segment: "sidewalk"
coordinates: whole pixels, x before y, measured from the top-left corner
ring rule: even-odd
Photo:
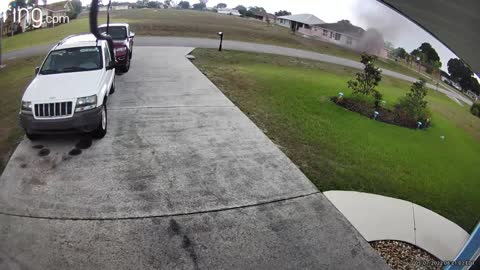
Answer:
[[[397,240],[407,242],[417,246],[427,251],[443,261],[454,260],[459,251],[461,250],[470,235],[456,224],[437,214],[423,207],[406,201],[378,195],[358,192],[346,191],[328,191],[323,193],[335,206],[353,225],[362,235],[367,241],[388,240]]]

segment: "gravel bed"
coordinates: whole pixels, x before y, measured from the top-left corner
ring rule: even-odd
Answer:
[[[424,250],[405,242],[389,240],[382,241],[378,241],[370,242],[370,244],[382,257],[393,270],[404,270],[419,269],[424,270],[443,269],[440,265],[440,260]]]

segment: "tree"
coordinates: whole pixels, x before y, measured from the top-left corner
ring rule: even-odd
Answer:
[[[154,1],[150,1],[147,3],[147,7],[150,8],[160,8],[160,2]]]
[[[220,3],[216,5],[217,10],[218,9],[222,9],[227,8],[227,4],[223,3]]]
[[[202,10],[206,8],[206,4],[204,2],[201,2],[197,3],[192,6],[194,8],[192,9],[198,10]]]
[[[16,1],[11,1],[9,4],[9,8],[13,10],[14,9],[22,8],[26,8],[27,6],[27,4],[25,0],[14,0]]]
[[[73,11],[75,14],[76,15],[80,14],[82,10],[82,2],[79,0],[74,0],[71,2],[73,7]]]
[[[27,2],[27,6],[30,7],[37,7],[38,5],[38,0],[28,0]]]
[[[419,61],[423,63],[425,62],[426,56],[424,53],[422,53],[419,49],[415,49],[410,53],[413,58],[413,59],[415,62]]]
[[[423,53],[426,55],[426,63],[431,64],[432,64],[436,61],[440,61],[440,58],[438,54],[435,50],[431,45],[431,44],[425,42],[421,44],[421,45],[418,49]]]
[[[478,81],[475,77],[471,77],[470,79],[471,81],[470,86],[470,90],[478,95],[480,95],[480,83]]]
[[[281,11],[275,12],[275,16],[285,16],[292,15],[292,13],[288,11],[284,10],[279,10]]]
[[[178,7],[180,7],[182,9],[189,9],[190,7],[190,3],[187,1],[182,1],[178,3]]]
[[[400,98],[399,103],[395,107],[398,114],[406,114],[407,118],[414,122],[420,121],[427,125],[430,117],[430,114],[427,108],[427,101],[424,100],[427,94],[427,88],[425,87],[426,81],[422,78],[412,84],[409,94],[408,92],[405,97]]]
[[[255,14],[256,13],[266,13],[266,11],[263,7],[253,6],[254,7],[250,7],[248,11],[249,11]]]
[[[247,11],[247,8],[246,7],[242,5],[239,5],[234,9],[238,10],[240,14],[245,16]]]
[[[464,62],[457,58],[453,58],[448,61],[447,65],[448,67],[448,71],[451,77],[455,82],[459,83],[463,90],[468,90],[471,88],[472,84],[471,77],[472,79],[473,73],[471,70],[468,66],[464,64]]]
[[[441,76],[440,72],[440,69],[442,65],[441,61],[437,61],[439,60],[432,62],[432,74],[437,76],[437,77],[439,80]]]
[[[393,52],[393,54],[397,57],[401,58],[402,59],[406,59],[407,55],[407,53],[405,49],[401,47],[396,48]]]
[[[348,87],[352,89],[354,94],[361,94],[366,96],[371,95],[375,98],[375,105],[378,109],[382,97],[381,93],[374,88],[378,85],[382,78],[381,71],[378,67],[374,65],[374,61],[378,58],[376,56],[363,53],[361,57],[361,63],[364,64],[364,71],[356,73],[356,80],[352,80],[348,81]]]

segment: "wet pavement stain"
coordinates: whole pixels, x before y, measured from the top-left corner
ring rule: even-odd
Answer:
[[[83,139],[82,139],[76,144],[76,148],[81,149],[87,149],[91,147],[92,143],[92,139],[90,138],[85,138]]]
[[[32,177],[30,180],[29,184],[34,185],[46,185],[46,183],[42,181],[38,178],[36,177]]]
[[[43,157],[44,156],[48,156],[50,154],[50,150],[45,148],[43,149],[41,149],[38,154],[38,155]]]
[[[171,231],[172,231],[174,235],[176,235],[180,234],[180,225],[173,219],[170,220],[170,225],[169,227]]]
[[[69,153],[69,155],[74,156],[80,155],[82,152],[83,151],[77,148],[72,149]]]
[[[42,145],[35,145],[31,147],[35,149],[41,149],[45,147]]]
[[[199,269],[198,265],[197,256],[193,245],[190,239],[187,235],[184,235],[183,240],[182,247],[188,254],[193,263],[194,269]]]
[[[136,191],[145,191],[147,189],[147,185],[145,183],[141,182],[138,182],[133,185],[133,189]]]

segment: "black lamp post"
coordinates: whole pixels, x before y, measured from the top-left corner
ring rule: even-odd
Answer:
[[[219,37],[220,35],[220,40],[219,51],[222,51],[222,46],[224,33],[222,32],[218,32]]]

